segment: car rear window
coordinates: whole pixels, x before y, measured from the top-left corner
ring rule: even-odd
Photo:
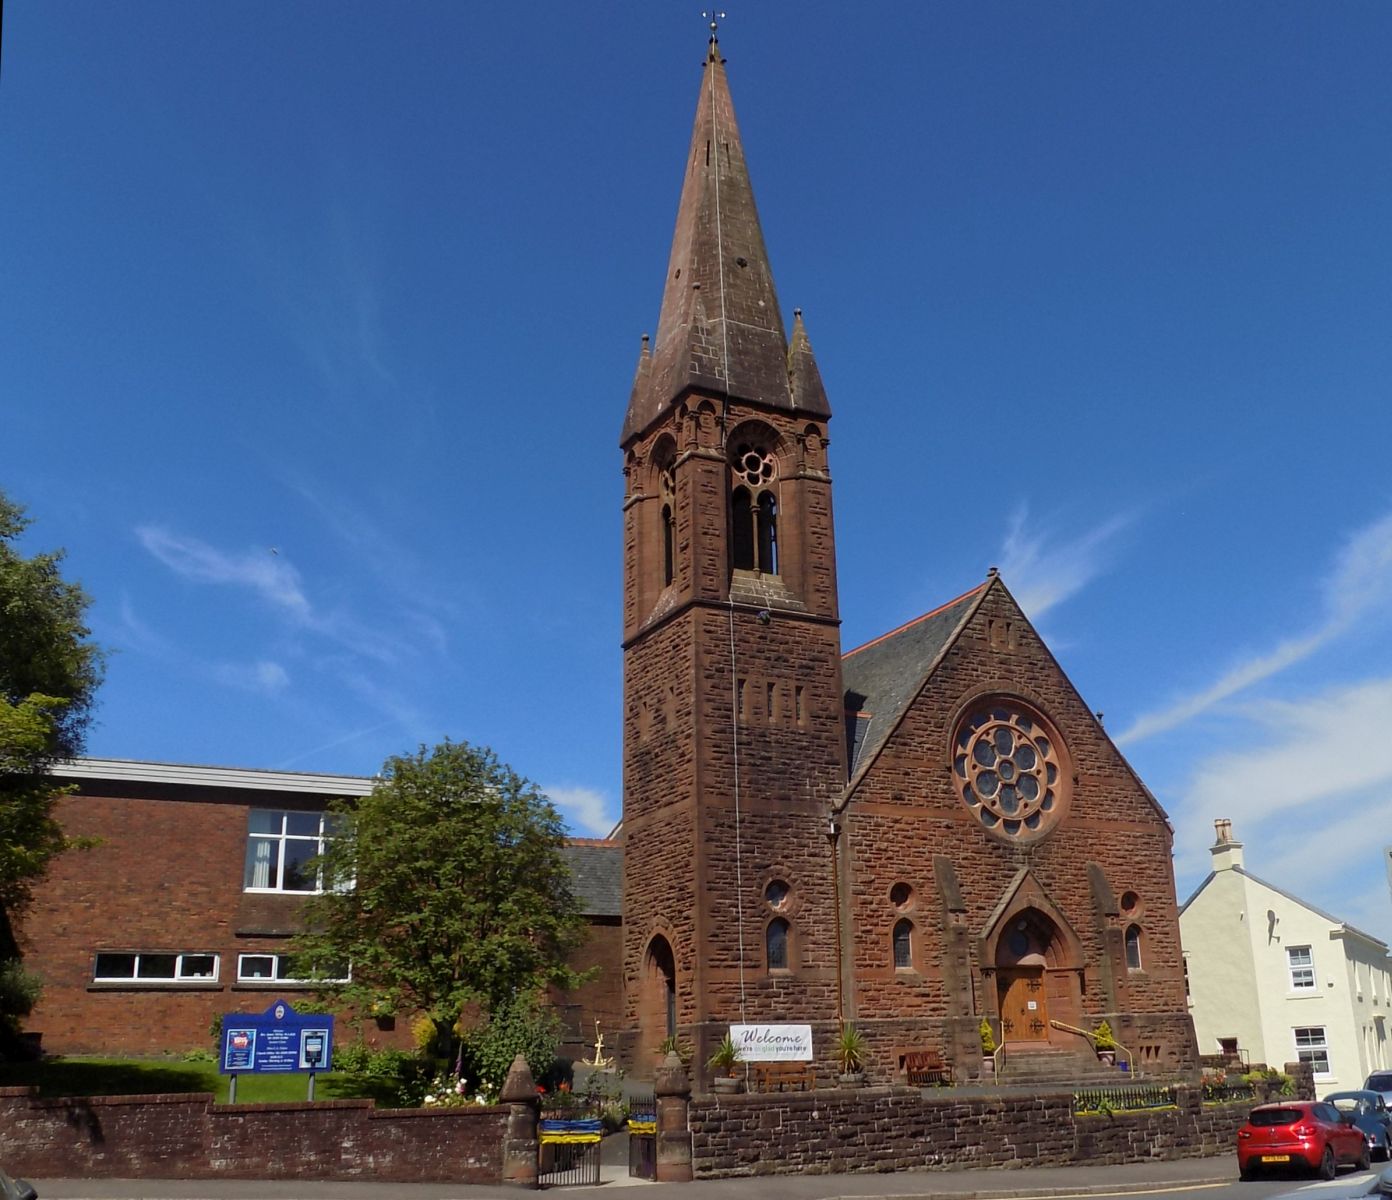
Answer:
[[[1334,1106],[1340,1113],[1358,1113],[1361,1109],[1361,1101],[1356,1097],[1346,1097],[1339,1097],[1331,1098],[1327,1101]]]
[[[1380,1074],[1374,1074],[1369,1077],[1366,1084],[1367,1090],[1384,1091],[1392,1091],[1392,1073],[1384,1073]]]
[[[1273,1126],[1291,1124],[1301,1120],[1305,1114],[1300,1108],[1282,1108],[1257,1109],[1251,1112],[1249,1118],[1250,1124],[1258,1127]]]

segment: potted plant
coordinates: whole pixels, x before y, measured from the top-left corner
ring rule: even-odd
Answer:
[[[866,1042],[861,1032],[848,1022],[842,1026],[835,1045],[835,1058],[840,1071],[839,1082],[843,1087],[857,1087],[863,1085],[865,1078],[863,1069],[867,1052]]]
[[[983,1017],[980,1023],[979,1030],[983,1060],[983,1075],[989,1075],[994,1073],[995,1064],[994,1055],[997,1049],[997,1045],[992,1027],[988,1018]]]
[[[1093,1029],[1093,1043],[1098,1059],[1106,1065],[1115,1065],[1117,1045],[1109,1023],[1103,1018]]]
[[[740,1082],[735,1073],[740,1062],[740,1052],[728,1030],[707,1061],[707,1065],[714,1073],[712,1081],[714,1091],[718,1093],[733,1093],[738,1091]]]

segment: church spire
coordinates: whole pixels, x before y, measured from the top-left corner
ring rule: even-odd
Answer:
[[[620,441],[625,442],[646,428],[689,388],[819,418],[831,415],[821,388],[795,389],[791,386],[789,350],[718,41],[712,33],[708,48],[650,368],[644,387],[634,389]]]

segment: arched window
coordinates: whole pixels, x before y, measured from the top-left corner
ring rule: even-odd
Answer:
[[[912,923],[906,919],[896,922],[893,928],[892,941],[894,965],[896,969],[910,969],[912,965]]]
[[[674,522],[671,505],[666,503],[662,509],[663,557],[663,586],[671,585],[674,577]]]
[[[777,503],[776,492],[777,460],[766,439],[773,436],[771,430],[735,444],[730,461],[732,473],[731,512],[731,564],[734,569],[756,570],[769,574],[777,574]]]
[[[766,931],[766,966],[769,971],[789,970],[789,921],[780,917],[769,922]]]
[[[758,496],[756,521],[757,529],[757,568],[767,574],[777,574],[777,504],[771,492],[765,491]]]
[[[1128,969],[1137,970],[1142,969],[1141,944],[1141,930],[1138,925],[1132,924],[1125,930],[1125,952]]]

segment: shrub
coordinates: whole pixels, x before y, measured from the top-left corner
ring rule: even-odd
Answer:
[[[556,1071],[560,1037],[559,1018],[553,1009],[543,1006],[534,996],[517,997],[501,1006],[482,1024],[469,1031],[465,1036],[461,1055],[462,1077],[485,1084],[494,1091],[500,1090],[514,1059],[519,1053],[523,1055],[535,1080],[544,1081]]]

